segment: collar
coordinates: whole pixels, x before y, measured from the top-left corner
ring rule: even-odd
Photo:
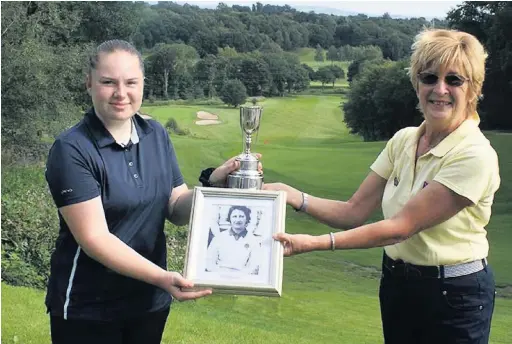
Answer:
[[[91,108],[85,115],[84,121],[90,130],[99,147],[102,148],[115,143],[117,143],[96,114],[94,108]],[[136,113],[132,118],[132,129],[130,141],[134,144],[139,143],[144,137],[152,132],[153,128],[141,117],[139,113]]]
[[[131,119],[132,126],[131,130],[131,134],[129,142],[127,144],[119,143],[118,144],[123,148],[128,146],[131,144],[135,144],[139,143],[139,138],[135,124],[135,123],[133,119]]]
[[[479,114],[475,112],[474,114],[470,116],[464,121],[451,133],[446,137],[436,146],[430,150],[431,154],[437,157],[442,157],[463,140],[467,136],[473,132],[479,126],[480,120]],[[424,120],[417,130],[413,140],[410,140],[406,150],[411,156],[415,155],[418,142],[421,136],[425,131],[426,122]]]
[[[229,230],[229,235],[232,236],[237,240],[242,237],[242,238],[246,236],[248,232],[247,229],[245,229],[241,232],[237,234],[236,231],[235,233],[231,227]]]

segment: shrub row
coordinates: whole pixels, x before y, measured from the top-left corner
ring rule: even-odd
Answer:
[[[2,215],[1,219],[2,235],[2,281],[12,285],[39,288],[45,288],[50,270],[50,258],[53,251],[59,228],[57,212],[44,178],[44,166],[5,167],[2,172]],[[175,271],[182,271],[187,240],[187,226],[178,227],[167,222],[165,229],[168,245],[168,269]]]

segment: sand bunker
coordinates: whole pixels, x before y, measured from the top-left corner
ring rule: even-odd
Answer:
[[[214,114],[204,111],[198,111],[197,114],[197,118],[201,119],[202,120],[217,120],[218,118],[218,116]]]
[[[222,122],[218,120],[200,120],[195,122],[198,125],[210,125],[219,124]]]

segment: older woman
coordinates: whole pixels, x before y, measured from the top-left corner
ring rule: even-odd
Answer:
[[[486,52],[475,37],[467,33],[449,30],[425,30],[417,36],[412,48],[410,79],[417,94],[424,121],[420,126],[402,129],[393,136],[371,167],[371,171],[350,200],[343,202],[310,196],[285,184],[266,184],[265,189],[286,190],[288,204],[335,228],[350,230],[318,236],[279,234],[275,237],[282,242],[288,255],[318,250],[384,247],[380,293],[381,311],[385,343],[487,343],[494,305],[495,286],[493,274],[487,260],[489,246],[485,228],[491,216],[491,206],[500,182],[497,154],[480,130],[476,107],[484,79]],[[364,225],[372,212],[382,205],[384,220]]]
[[[142,101],[144,82],[144,66],[140,53],[127,41],[114,40],[101,43],[91,57],[86,85],[94,105],[79,123],[59,136],[51,148],[47,162],[46,179],[58,210],[60,222],[60,230],[52,260],[46,303],[50,315],[52,343],[160,343],[172,298],[188,300],[210,295],[210,290],[194,292],[183,291],[181,287],[192,287],[193,283],[176,272],[166,270],[166,243],[163,229],[166,218],[176,224],[186,224],[190,216],[192,193],[184,182],[173,146],[165,129],[157,121],[142,118],[139,113]],[[228,173],[236,169],[239,165],[233,158],[218,168],[210,169],[206,181],[210,185],[223,184]]]
[[[216,234],[208,247],[207,256],[207,264],[206,271],[217,271],[232,272],[257,275],[260,269],[261,249],[261,239],[248,230],[248,226],[251,221],[251,209],[245,206],[231,206],[228,212],[226,220],[230,223],[230,228],[224,231],[215,230]]]

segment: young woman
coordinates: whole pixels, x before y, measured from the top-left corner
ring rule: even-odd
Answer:
[[[86,84],[94,106],[78,124],[61,134],[52,146],[47,162],[46,179],[57,207],[60,221],[60,230],[52,260],[46,302],[51,321],[52,343],[149,343],[160,343],[172,299],[189,300],[209,295],[212,291],[184,292],[181,287],[192,287],[192,283],[176,272],[166,270],[166,243],[163,230],[166,218],[178,225],[187,224],[191,208],[192,193],[184,182],[173,146],[166,131],[157,121],[142,118],[138,112],[141,107],[144,83],[144,66],[140,53],[126,41],[115,40],[102,43],[91,57]],[[225,183],[226,175],[239,167],[233,158],[220,167],[209,171],[207,181],[214,185]]]

